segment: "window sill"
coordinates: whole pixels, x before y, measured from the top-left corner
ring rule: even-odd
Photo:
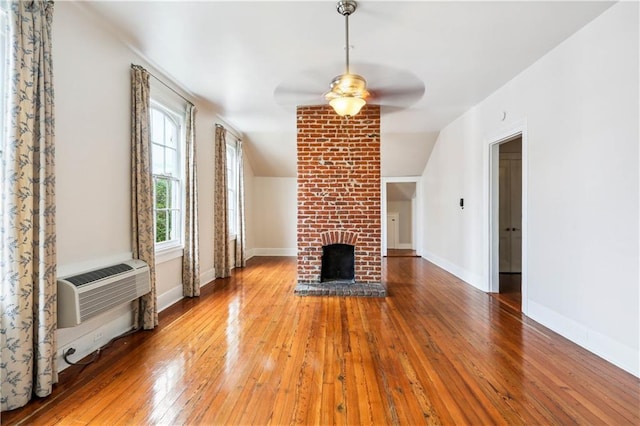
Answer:
[[[175,247],[163,248],[159,250],[156,250],[155,255],[155,261],[156,265],[167,262],[174,259],[182,257],[184,253],[183,246],[173,246]]]

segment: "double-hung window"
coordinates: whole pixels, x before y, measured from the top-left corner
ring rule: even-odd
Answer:
[[[237,215],[238,178],[237,155],[237,151],[236,142],[226,144],[226,151],[227,184],[228,221],[229,225],[229,234],[232,239],[236,237],[238,220]]]
[[[183,195],[184,191],[183,166],[184,139],[183,134],[183,119],[181,115],[157,102],[152,100],[150,111],[150,126],[152,169],[154,196],[154,214],[156,251],[173,248],[181,247],[183,239]]]

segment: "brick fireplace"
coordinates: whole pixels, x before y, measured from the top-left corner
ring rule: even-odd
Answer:
[[[296,295],[329,295],[386,296],[386,291],[381,282],[382,267],[381,248],[380,107],[368,105],[355,117],[345,118],[338,116],[329,105],[297,107],[297,202],[298,206],[297,227],[297,280]],[[323,263],[332,262],[335,256],[353,256],[351,263],[353,270],[349,279],[336,278],[323,270]],[[342,258],[340,265],[349,265],[349,259]],[[327,253],[333,253],[329,258]]]

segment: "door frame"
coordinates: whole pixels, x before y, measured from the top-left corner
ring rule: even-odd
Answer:
[[[503,128],[485,139],[485,165],[486,169],[485,178],[485,199],[487,216],[486,227],[487,254],[485,263],[486,267],[486,287],[489,292],[499,292],[499,174],[499,145],[521,135],[522,141],[522,264],[521,286],[522,298],[521,309],[525,316],[528,312],[528,197],[528,142],[526,121],[521,121]]]
[[[381,221],[381,250],[382,256],[387,256],[387,243],[386,238],[387,227],[386,223],[387,209],[387,183],[399,183],[412,182],[416,184],[416,195],[412,205],[412,213],[414,214],[412,220],[412,249],[416,251],[416,256],[422,256],[422,242],[423,214],[422,191],[421,178],[418,176],[408,176],[404,177],[381,177],[381,209],[380,213]]]

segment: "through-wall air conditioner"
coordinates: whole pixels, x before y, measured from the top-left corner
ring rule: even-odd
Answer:
[[[88,319],[115,307],[135,299],[150,292],[150,275],[148,265],[143,260],[133,259],[122,263],[71,276],[63,277],[57,279],[58,303],[57,317],[58,321],[58,328],[73,327]]]

